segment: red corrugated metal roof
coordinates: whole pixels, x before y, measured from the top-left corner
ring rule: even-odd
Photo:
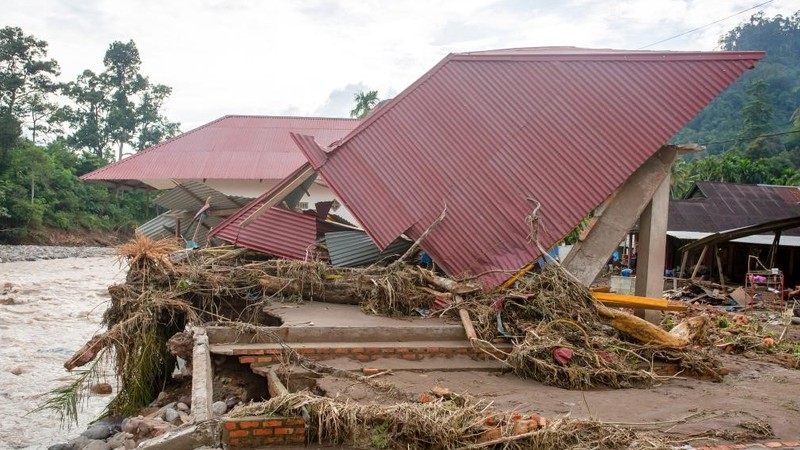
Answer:
[[[226,116],[150,148],[141,151],[130,157],[108,165],[81,177],[84,180],[122,180],[213,179],[282,179],[306,161],[290,138],[289,132],[313,134],[323,143],[328,144],[340,139],[353,129],[360,121],[354,119],[259,116]]]
[[[295,137],[313,167],[323,175],[336,194],[382,249],[403,232],[415,240],[447,205],[447,217],[421,245],[445,271],[454,275],[520,268],[540,256],[529,242],[525,218],[532,208],[526,197],[540,201],[543,226],[538,237],[545,247],[551,247],[612,192],[698,112],[762,56],[762,52],[723,53],[621,51],[547,48],[543,49],[519,49],[449,55],[415,83],[369,117],[332,150],[319,148],[309,137]],[[486,288],[497,285],[508,276],[497,272],[484,277]]]
[[[239,224],[248,216],[239,214],[234,221],[228,220],[213,231],[212,235],[239,246],[290,259],[305,260],[309,250],[312,257],[314,253],[314,246],[317,236],[317,221],[315,216],[273,207],[245,228],[239,228]]]

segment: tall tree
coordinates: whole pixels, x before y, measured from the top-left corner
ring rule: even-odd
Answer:
[[[100,75],[87,70],[74,82],[68,84],[64,92],[75,105],[63,108],[63,116],[72,126],[74,131],[69,137],[69,142],[77,147],[88,149],[102,159],[110,150],[116,150],[116,157],[121,160],[126,147],[138,150],[154,144],[179,132],[179,124],[169,121],[161,112],[164,103],[171,93],[171,87],[151,83],[149,78],[140,73],[141,61],[138,49],[133,41],[125,43],[116,40],[109,47],[103,60],[105,69]]]
[[[55,60],[47,58],[47,42],[25,34],[19,27],[7,27],[0,29],[0,166],[7,166],[8,149],[21,135],[23,126],[29,119],[29,114],[35,114],[40,120],[43,113],[42,105],[48,102],[47,97],[58,88],[55,78],[59,73],[59,66]]]
[[[367,92],[361,91],[355,94],[354,100],[356,104],[353,110],[350,111],[350,116],[356,118],[362,119],[366,117],[375,105],[379,103],[378,93],[377,90],[372,90]]]

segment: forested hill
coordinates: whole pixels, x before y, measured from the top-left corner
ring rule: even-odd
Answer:
[[[790,185],[800,184],[800,10],[790,17],[766,17],[760,12],[720,37],[721,50],[734,51],[766,51],[766,56],[751,70],[746,73],[725,91],[672,139],[673,143],[698,143],[706,146],[707,152],[697,155],[690,155],[673,166],[673,198],[680,198],[694,182],[699,180]]]
[[[748,103],[761,102],[762,112],[772,117],[764,117],[764,129],[754,130],[775,133],[788,132],[793,126],[793,115],[800,106],[800,10],[792,17],[777,16],[770,19],[758,13],[720,38],[721,49],[729,51],[766,51],[766,56],[757,64],[756,68],[747,72],[676,135],[675,140],[681,142],[695,142],[707,145],[709,154],[717,154],[735,147],[738,142],[754,137],[741,134],[747,128],[742,112]],[[763,87],[759,88],[759,81],[763,81]],[[763,95],[762,99],[753,97]]]

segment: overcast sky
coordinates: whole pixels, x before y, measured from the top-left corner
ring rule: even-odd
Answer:
[[[155,82],[171,86],[174,91],[166,107],[166,114],[186,131],[227,114],[348,116],[355,91],[377,89],[382,99],[396,95],[450,52],[533,46],[574,46],[596,48],[636,49],[735,14],[765,1],[757,0],[310,0],[2,0],[0,26],[15,26],[49,43],[49,56],[61,63],[62,81],[74,80],[83,69],[102,70],[102,58],[111,41],[135,41],[142,57],[142,72]],[[674,50],[716,50],[719,36],[761,9],[769,16],[793,14],[800,6],[797,0],[773,0],[769,4],[650,48]]]

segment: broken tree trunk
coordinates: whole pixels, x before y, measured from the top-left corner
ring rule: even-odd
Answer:
[[[672,348],[681,348],[687,346],[691,341],[688,337],[674,335],[651,323],[625,312],[608,308],[600,304],[596,304],[597,310],[601,317],[609,321],[611,326],[624,334],[634,338],[639,341],[646,344],[655,344]]]
[[[92,361],[96,356],[106,345],[104,335],[96,335],[93,337],[85,344],[67,361],[64,364],[65,369],[71,370],[77,367],[80,367]]]

